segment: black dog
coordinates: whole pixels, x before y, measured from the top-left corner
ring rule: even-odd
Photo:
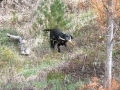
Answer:
[[[74,45],[71,40],[72,39],[74,38],[70,35],[62,33],[60,30],[56,29],[45,29],[42,31],[50,31],[50,45],[51,49],[53,49],[54,51],[55,45],[56,44],[57,44],[58,52],[61,52],[60,48],[61,44],[63,47],[63,45],[67,48],[66,42],[67,44],[68,40],[74,48]]]

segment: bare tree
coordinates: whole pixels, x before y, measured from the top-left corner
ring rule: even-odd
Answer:
[[[113,35],[114,25],[113,10],[113,1],[115,0],[108,0],[108,4],[109,8],[108,13],[108,22],[107,20],[108,24],[108,29],[106,37],[107,36],[106,48],[107,50],[106,54],[107,52],[106,59],[107,57],[106,61],[106,65],[105,76],[105,81],[106,79],[105,83],[105,87],[106,89],[111,87],[112,72],[112,57],[113,43]]]

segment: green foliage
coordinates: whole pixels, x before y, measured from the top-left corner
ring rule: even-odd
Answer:
[[[60,80],[56,79],[53,79],[48,83],[53,86],[52,87],[50,90],[65,90],[61,88],[64,88],[62,86],[62,82]]]
[[[53,0],[53,1],[51,4],[49,0],[46,0],[41,3],[40,4],[37,9],[36,13],[37,17],[36,19],[39,24],[42,25],[43,25],[44,28],[56,28],[65,29],[69,29],[70,27],[68,24],[70,23],[71,19],[67,16],[65,14],[66,7],[64,3],[60,0]]]
[[[120,50],[113,50],[112,54],[113,56],[114,57],[115,57],[120,54]]]
[[[27,65],[23,68],[22,72],[25,78],[26,76],[26,78],[32,75],[35,75],[37,70],[37,68],[31,68],[29,64]]]
[[[2,61],[5,61],[14,60],[15,58],[16,57],[14,52],[12,52],[14,51],[9,48],[5,47],[4,46],[1,54],[3,56],[1,57]]]
[[[54,72],[50,73],[48,77],[50,78],[48,82],[48,85],[52,85],[52,88],[49,90],[75,90],[79,87],[83,85],[82,81],[80,80],[79,80],[75,82],[73,82],[73,78],[69,75],[63,75],[62,73],[58,72],[56,72],[52,73]]]
[[[47,85],[47,83],[43,81],[41,82],[33,81],[35,82],[32,82],[34,87],[35,87],[40,90],[44,90],[44,89]]]
[[[30,69],[26,71],[22,74],[26,77],[28,77],[35,74],[36,73],[34,69]]]
[[[64,76],[63,73],[57,72],[53,72],[55,71],[48,73],[47,77],[47,81],[49,81],[53,79],[56,79],[62,81],[64,80]]]
[[[48,85],[52,85],[53,87],[52,86],[51,90],[62,90],[61,86],[63,81],[64,81],[64,77],[63,73],[59,72],[51,71],[52,72],[48,73],[47,78]]]
[[[1,47],[0,48],[0,57],[1,55],[0,60],[0,66],[6,65],[7,64],[12,65],[13,64],[17,64],[15,63],[19,61],[17,61],[18,59],[17,54],[11,49],[7,47],[3,46]]]

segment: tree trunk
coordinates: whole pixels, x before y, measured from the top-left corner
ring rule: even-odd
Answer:
[[[106,54],[107,52],[106,59],[106,64],[105,77],[105,81],[106,79],[105,84],[105,88],[107,89],[111,87],[112,72],[112,57],[113,43],[113,31],[114,27],[113,23],[114,25],[113,12],[113,0],[108,0],[109,9],[108,16],[108,29],[106,37],[107,36],[106,48],[107,50]]]

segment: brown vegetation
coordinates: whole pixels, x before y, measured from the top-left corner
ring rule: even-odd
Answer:
[[[87,85],[85,85],[81,88],[78,90],[86,90],[90,89],[95,90],[105,90],[107,89],[104,89],[104,87],[100,82],[99,84],[99,79],[97,77],[93,77],[91,81],[92,82]],[[112,81],[112,85],[109,89],[106,90],[118,90],[120,89],[120,83],[117,81],[113,79]]]
[[[109,13],[109,8],[107,4],[108,2],[108,0],[91,0],[91,5],[95,11],[96,13],[97,11],[97,14],[99,18],[98,18],[100,22],[105,22],[106,20],[107,15],[106,17],[107,13]],[[119,0],[114,0],[114,5],[113,3],[114,7],[113,5],[114,9],[114,16],[115,18],[119,18],[120,16],[120,11],[119,13],[120,7],[120,5]]]

